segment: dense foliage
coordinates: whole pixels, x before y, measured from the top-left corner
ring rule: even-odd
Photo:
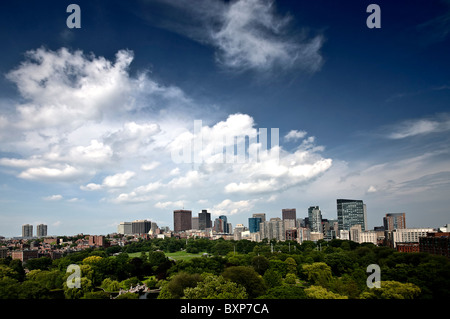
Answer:
[[[0,299],[40,299],[44,298],[91,299],[116,297],[121,289],[126,290],[139,284],[144,284],[151,289],[155,289],[161,299],[197,298],[242,299],[248,298],[285,299],[434,299],[450,297],[450,260],[444,257],[421,253],[400,253],[390,248],[339,240],[312,242],[305,242],[301,245],[295,242],[264,241],[259,243],[244,240],[234,241],[199,239],[182,240],[174,238],[143,240],[121,247],[115,246],[104,249],[91,249],[69,254],[53,261],[46,257],[29,260],[24,266],[20,261],[9,258],[0,259]],[[366,270],[369,264],[378,264],[381,270],[381,288],[368,289],[366,282],[368,274]],[[71,264],[78,264],[81,270],[81,288],[71,288],[67,286],[67,267]],[[206,256],[173,260],[165,254],[181,251],[193,254],[204,252]],[[138,298],[138,293],[123,293],[117,298]]]

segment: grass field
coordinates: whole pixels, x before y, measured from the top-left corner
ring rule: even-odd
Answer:
[[[189,259],[197,257],[202,257],[203,252],[201,252],[197,254],[188,253],[184,251],[178,251],[180,252],[169,253],[165,253],[166,257],[170,257],[172,259],[176,260],[180,260]],[[131,253],[130,252],[129,257],[139,257],[141,254],[141,252],[137,252],[135,253]]]

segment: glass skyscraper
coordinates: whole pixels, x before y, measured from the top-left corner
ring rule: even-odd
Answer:
[[[339,230],[350,230],[350,227],[357,225],[361,225],[361,230],[364,231],[366,230],[366,211],[365,206],[362,200],[342,199],[337,199],[337,210],[338,224]]]
[[[260,223],[262,222],[262,218],[260,217],[251,217],[248,219],[249,223],[249,229],[250,233],[255,233],[259,231],[260,229]]]

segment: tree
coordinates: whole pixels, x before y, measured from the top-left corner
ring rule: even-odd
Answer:
[[[272,269],[269,269],[264,273],[263,278],[265,283],[267,287],[272,288],[282,285],[282,277],[279,273]]]
[[[40,257],[42,258],[37,258],[29,259],[26,263],[26,268],[28,268],[30,270],[38,269],[43,270],[48,270],[51,265],[52,265],[52,261],[51,258],[47,257]]]
[[[315,262],[317,263],[303,265],[303,271],[306,275],[308,282],[309,280],[313,285],[327,286],[332,277],[332,274],[330,266],[329,267],[326,263],[320,262]]]
[[[258,299],[307,299],[306,293],[302,287],[296,286],[282,285],[284,286],[279,286],[271,288],[267,291],[265,295],[258,297]]]
[[[44,287],[49,290],[62,288],[63,282],[63,276],[65,275],[56,269],[51,271],[35,270],[30,271],[26,276],[28,281],[32,281],[38,283],[42,287]]]
[[[277,272],[283,277],[285,277],[288,272],[287,265],[288,267],[288,264],[280,260],[276,259],[272,259],[269,261],[270,265],[270,269],[272,269]]]
[[[90,265],[94,265],[102,260],[102,257],[93,255],[95,256],[90,256],[83,259],[82,262],[83,264]]]
[[[364,291],[361,295],[361,299],[413,299],[418,296],[419,296],[421,291],[419,287],[411,283],[402,283],[395,281],[381,281],[381,285],[380,288],[373,288],[369,290]]]
[[[197,286],[192,288],[185,288],[184,294],[187,299],[246,299],[248,296],[244,287],[234,282],[227,280],[222,276],[218,276],[210,274],[205,274],[203,280],[199,282]]]
[[[287,273],[291,273],[295,275],[296,275],[297,271],[297,264],[295,260],[291,257],[289,257],[283,262],[287,265],[286,266]]]
[[[34,281],[25,281],[20,284],[18,292],[18,299],[37,299],[48,298],[48,294],[49,290],[44,286]]]
[[[167,294],[163,294],[164,299],[179,299],[184,297],[184,290],[187,288],[192,287],[190,288],[196,287],[198,283],[202,280],[201,274],[191,274],[182,272],[174,276],[161,290],[167,290]]]
[[[297,278],[295,274],[291,273],[288,273],[286,276],[285,280],[285,284],[293,285],[297,283],[296,282]]]
[[[348,297],[337,294],[327,290],[327,289],[321,286],[312,285],[311,287],[305,289],[305,292],[309,300],[310,299],[348,299]]]
[[[353,272],[351,271],[355,268],[356,260],[349,256],[349,253],[345,252],[334,252],[336,253],[331,253],[326,255],[324,259],[325,263],[331,267],[332,273],[336,276],[341,276],[346,273]]]
[[[14,259],[10,261],[9,267],[15,272],[15,276],[13,278],[18,280],[19,281],[23,281],[25,278],[25,271],[22,265],[22,262],[18,259]]]
[[[18,288],[20,284],[16,279],[10,277],[4,276],[6,277],[0,277],[0,299],[17,299],[18,297]]]
[[[223,240],[224,239],[218,239],[215,244],[212,248],[212,253],[216,254],[214,255],[224,256],[229,252],[233,251],[234,248],[231,242]]]
[[[252,267],[242,266],[234,266],[226,268],[222,275],[224,278],[234,282],[241,285],[245,288],[249,298],[252,299],[264,294],[267,288],[262,278]]]
[[[263,275],[269,267],[269,261],[266,257],[262,256],[254,256],[252,260],[252,265],[255,270],[258,274]]]
[[[80,288],[68,288],[66,281],[63,284],[64,294],[66,299],[81,299],[84,295],[85,293],[90,292],[92,291],[94,287],[92,283],[92,281],[85,277],[81,277],[80,280]]]

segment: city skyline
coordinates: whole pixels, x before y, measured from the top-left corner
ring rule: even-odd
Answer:
[[[261,223],[272,221],[278,221],[284,224],[283,228],[287,235],[288,229],[294,229],[307,228],[313,233],[320,233],[325,234],[324,222],[330,224],[327,226],[334,230],[334,236],[340,237],[339,232],[344,231],[349,232],[355,226],[360,226],[359,231],[364,233],[383,230],[389,232],[396,229],[421,229],[428,228],[423,226],[411,227],[406,227],[406,213],[386,213],[379,222],[379,224],[372,227],[367,227],[367,214],[366,205],[361,200],[347,199],[336,199],[336,214],[335,218],[322,218],[321,212],[319,206],[310,206],[307,211],[306,215],[296,216],[296,208],[282,208],[280,215],[272,216],[268,216],[264,213],[254,213],[246,218],[247,224],[241,222],[234,224],[228,223],[224,226],[227,220],[227,216],[222,215],[213,222],[211,219],[211,215],[206,209],[202,209],[197,216],[193,215],[191,210],[186,209],[173,211],[173,220],[171,225],[159,225],[150,219],[127,221],[122,221],[117,225],[115,230],[104,234],[95,233],[87,234],[82,232],[77,234],[92,235],[100,235],[104,236],[116,233],[121,234],[150,234],[150,229],[154,232],[156,228],[164,229],[163,234],[167,231],[177,234],[193,231],[211,231],[217,234],[234,234],[234,229],[239,229],[239,231],[260,232]],[[36,236],[33,236],[33,225],[27,224],[22,224],[22,238],[32,238],[61,236],[65,236],[68,234],[55,234],[47,235],[47,225],[42,224],[36,225]],[[359,201],[363,208],[360,213],[355,207],[350,207],[350,212],[345,213],[349,218],[350,221],[344,224],[341,222],[342,216],[342,203],[346,203],[352,205],[358,204]],[[429,229],[438,229],[448,227],[448,224],[428,226]],[[221,230],[217,229],[216,223],[224,218],[224,223],[221,224]],[[292,219],[294,223],[284,223],[287,219]],[[353,216],[355,213],[361,215],[358,217]],[[21,236],[13,236],[10,238],[18,238]],[[203,219],[202,223],[198,223],[200,219]]]
[[[173,210],[209,211],[212,221],[224,215],[230,224],[245,223],[254,213],[266,213],[267,218],[281,217],[281,208],[296,208],[297,216],[307,216],[309,207],[319,206],[322,218],[335,219],[337,198],[357,198],[367,203],[367,227],[380,226],[386,213],[407,213],[409,227],[435,227],[448,224],[450,201],[450,78],[450,30],[448,1],[425,2],[377,1],[381,11],[381,28],[369,28],[366,23],[370,1],[344,2],[339,1],[199,0],[194,7],[187,1],[153,0],[117,1],[75,0],[81,9],[81,28],[68,28],[67,2],[44,2],[14,3],[2,3],[0,13],[1,34],[0,92],[0,236],[11,237],[20,235],[22,224],[48,224],[48,234],[109,233],[122,221],[148,218],[160,225],[172,225]],[[182,153],[190,146],[203,161],[179,162],[172,155]],[[262,150],[256,138],[265,132],[269,151],[252,161],[251,152]],[[240,162],[239,149],[250,157]]]

